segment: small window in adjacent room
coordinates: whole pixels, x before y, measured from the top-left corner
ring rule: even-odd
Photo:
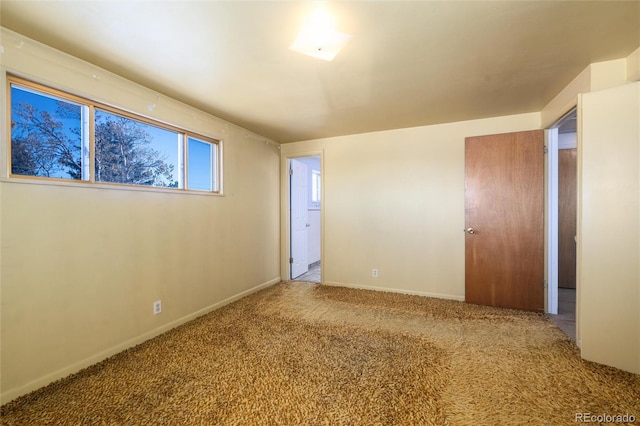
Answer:
[[[217,180],[218,172],[218,144],[211,141],[207,141],[200,138],[188,137],[187,169],[188,171],[187,188],[192,190],[213,191],[218,191],[218,184]]]
[[[39,91],[18,85],[11,84],[11,175],[17,175],[76,180],[89,180],[89,141],[87,125],[88,107],[58,95]]]
[[[319,203],[321,200],[321,178],[320,171],[314,170],[312,170],[312,202]]]

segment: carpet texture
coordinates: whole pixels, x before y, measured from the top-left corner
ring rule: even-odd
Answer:
[[[640,376],[581,360],[576,345],[543,315],[471,305],[459,302],[404,295],[331,287],[305,283],[282,283],[238,301],[3,406],[0,412],[2,425],[215,425],[574,425],[576,413],[619,415],[630,414],[640,419]]]

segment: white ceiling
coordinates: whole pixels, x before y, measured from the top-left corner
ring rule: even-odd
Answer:
[[[262,135],[283,142],[538,111],[590,63],[626,57],[640,45],[640,1],[345,1],[326,3],[338,20],[337,29],[354,37],[331,63],[288,50],[302,22],[314,6],[312,1],[23,1],[1,0],[0,5],[0,25],[61,50]]]

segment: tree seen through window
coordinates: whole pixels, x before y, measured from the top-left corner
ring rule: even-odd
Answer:
[[[126,112],[36,84],[8,75],[10,87],[11,144],[10,149],[11,166],[10,173],[12,177],[20,176],[103,183],[109,183],[219,192],[219,141],[205,137]]]

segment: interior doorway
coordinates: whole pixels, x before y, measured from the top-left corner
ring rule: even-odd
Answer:
[[[547,312],[551,315],[551,319],[570,337],[576,341],[576,256],[577,182],[577,113],[575,107],[548,130],[548,180],[549,184],[548,199],[548,296],[548,305]]]
[[[321,283],[321,208],[322,180],[320,155],[289,159],[290,241],[290,279],[300,281]]]

